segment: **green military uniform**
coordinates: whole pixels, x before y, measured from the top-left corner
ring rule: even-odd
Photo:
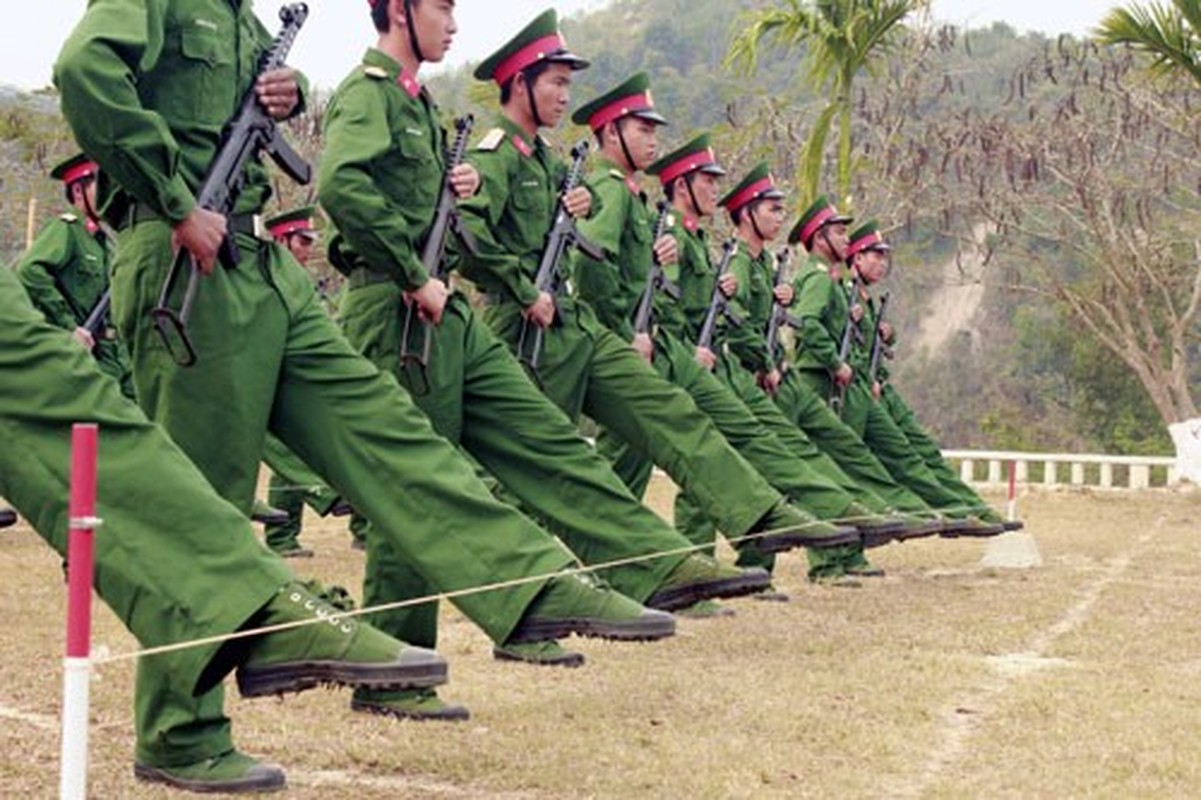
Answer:
[[[556,298],[556,323],[546,330],[538,376],[545,393],[575,421],[584,412],[614,434],[635,445],[668,472],[678,485],[693,494],[707,515],[732,537],[747,534],[784,499],[733,449],[687,395],[655,374],[619,336],[601,324],[591,306],[567,290]],[[558,203],[558,189],[566,169],[540,136],[532,138],[517,124],[503,114],[473,152],[471,160],[482,177],[481,192],[461,204],[464,221],[477,240],[480,253],[464,259],[464,271],[486,294],[485,321],[516,351],[523,327],[523,310],[540,297],[533,280]],[[531,54],[526,45],[555,33],[544,15],[476,69],[476,78],[501,80],[543,57],[557,58],[566,50],[550,48]]]
[[[202,280],[189,327],[200,361],[181,369],[168,356],[149,319],[170,261],[172,227],[194,209],[196,188],[217,149],[222,128],[250,84],[269,36],[246,3],[211,0],[93,0],[61,53],[55,72],[65,115],[83,145],[112,180],[127,190],[108,206],[120,229],[113,272],[113,306],[117,325],[132,350],[139,401],[195,461],[219,493],[246,511],[250,507],[266,431],[270,429],[374,522],[374,543],[395,550],[439,590],[455,590],[554,572],[572,563],[568,554],[530,520],[494,500],[466,462],[434,430],[404,392],[350,346],[320,306],[308,276],[280,246],[237,232],[242,259],[233,267],[220,266]],[[195,698],[169,672],[148,661],[139,669],[138,753],[141,761],[162,765],[193,763],[228,749],[229,729],[219,688]],[[454,601],[495,640],[505,641],[547,582],[535,581]],[[270,191],[264,166],[252,160],[236,210],[237,215],[259,211]],[[244,217],[235,216],[234,228],[247,231]]]
[[[40,232],[30,247],[17,262],[17,272],[32,302],[52,326],[71,331],[82,326],[109,286],[108,270],[112,245],[96,222],[74,212],[66,212],[51,220]],[[102,372],[117,380],[126,396],[133,397],[129,358],[124,346],[108,334],[107,319],[92,352]],[[51,174],[69,186],[80,180],[95,178],[96,164],[80,154],[59,164]]]
[[[533,385],[515,358],[477,316],[462,293],[453,292],[439,324],[429,326],[430,356],[425,370],[402,368],[400,358],[406,310],[404,292],[424,285],[431,277],[421,262],[419,246],[430,226],[444,183],[444,135],[433,100],[412,74],[383,52],[372,48],[333,96],[326,113],[326,149],[319,178],[321,201],[340,230],[337,263],[348,272],[349,288],[340,312],[348,339],[384,371],[393,372],[443,436],[460,445],[509,492],[550,525],[585,564],[669,551],[676,554],[608,571],[604,575],[620,592],[646,602],[666,576],[685,559],[688,542],[635,500],[564,414]],[[429,587],[402,560],[369,556],[365,603],[386,603],[429,594]],[[436,604],[390,612],[379,620],[381,627],[412,642],[436,642]]]

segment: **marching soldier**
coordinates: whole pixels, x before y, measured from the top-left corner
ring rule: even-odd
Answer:
[[[65,195],[74,210],[62,213],[46,225],[16,265],[18,275],[34,305],[53,326],[72,331],[77,342],[94,355],[101,370],[118,382],[128,398],[133,396],[129,359],[125,347],[111,336],[107,313],[102,316],[92,331],[84,324],[108,291],[111,246],[101,224],[97,209],[98,165],[82,152],[56,165],[50,175],[63,183]]]
[[[371,542],[395,551],[437,589],[448,592],[503,582],[505,588],[456,596],[454,603],[496,641],[539,641],[579,633],[622,639],[664,637],[675,631],[671,615],[646,609],[616,592],[575,576],[558,574],[573,562],[559,544],[527,518],[495,500],[453,446],[438,436],[404,391],[350,346],[318,302],[309,277],[280,245],[256,239],[254,219],[271,192],[264,165],[249,161],[231,218],[197,205],[196,194],[221,145],[221,133],[245,93],[274,119],[288,118],[305,105],[302,84],[290,68],[255,73],[270,37],[247,4],[194,0],[92,0],[60,53],[55,72],[65,116],[84,148],[121,189],[104,207],[119,230],[113,272],[115,322],[132,353],[138,400],[193,460],[218,492],[244,511],[249,510],[268,427],[373,522]],[[140,775],[184,788],[220,792],[253,776],[263,766],[234,749],[220,684],[196,695],[159,661],[139,664],[136,756]],[[149,321],[177,246],[201,274],[187,331],[200,357],[192,366],[177,365]],[[415,287],[415,295],[436,321],[445,299]],[[217,263],[224,237],[234,237],[241,253],[236,263]],[[180,304],[182,285],[166,299]]]
[[[334,245],[335,263],[349,275],[340,315],[350,342],[404,385],[441,434],[462,447],[526,507],[548,523],[586,564],[675,551],[672,555],[608,571],[603,576],[624,594],[666,611],[700,598],[748,593],[766,585],[766,575],[723,567],[707,557],[684,555],[689,543],[632,496],[561,411],[533,386],[516,360],[473,311],[463,293],[447,290],[446,255],[436,253],[423,263],[421,243],[426,241],[447,181],[458,198],[471,197],[480,183],[477,171],[463,163],[446,172],[445,138],[436,104],[416,77],[422,62],[440,62],[456,29],[452,7],[427,1],[413,4],[382,0],[372,10],[379,40],[335,93],[326,112],[326,149],[319,178],[320,199],[340,231]],[[431,589],[417,572],[391,552],[379,552],[369,559],[364,601],[376,605],[428,595]],[[431,692],[412,694],[359,692],[352,707],[398,717],[451,719],[466,717],[465,708],[445,704]],[[437,604],[394,610],[380,619],[381,626],[411,641],[436,642]],[[547,642],[510,645],[497,641],[499,658],[554,664],[579,664],[583,657]],[[429,354],[405,367],[404,351]],[[436,295],[439,302],[422,306],[421,294]]]
[[[514,352],[527,359],[543,391],[574,420],[584,413],[652,458],[732,537],[774,531],[771,537],[755,539],[759,549],[779,550],[792,546],[835,546],[858,540],[854,530],[821,523],[788,504],[732,447],[685,393],[660,378],[624,340],[601,324],[590,305],[574,294],[567,263],[557,264],[560,292],[534,282],[557,208],[577,219],[587,218],[594,203],[588,189],[580,185],[559,196],[565,169],[538,130],[555,127],[566,112],[572,73],[588,64],[565,47],[553,9],[539,16],[474,71],[477,78],[498,84],[502,109],[495,128],[483,137],[470,159],[482,178],[479,192],[461,203],[464,221],[477,242],[477,253],[464,255],[464,272],[486,293],[485,319]],[[521,342],[538,351],[536,359]]]

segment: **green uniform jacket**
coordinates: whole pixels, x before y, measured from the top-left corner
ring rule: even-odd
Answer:
[[[872,350],[874,346],[875,336],[878,335],[879,302],[874,296],[870,296],[864,305],[865,315],[860,326],[866,333],[862,347],[865,376],[870,382],[870,375],[866,375],[870,368]],[[889,358],[885,355],[880,360],[876,377],[879,382],[886,383],[890,375],[888,364]],[[895,346],[897,339],[895,329],[891,338],[885,341],[885,353]]]
[[[681,295],[677,302],[661,292],[656,299],[655,309],[658,326],[674,334],[684,342],[695,343],[711,296],[712,286],[711,276],[713,267],[710,261],[709,244],[706,231],[700,228],[696,218],[683,216],[674,211],[669,218],[667,232],[676,239],[678,258],[676,263],[665,266],[664,273],[679,288]]]
[[[237,111],[241,97],[237,87],[246,86],[257,70],[258,56],[273,38],[255,17],[248,0],[92,0],[87,14],[64,45],[55,69],[55,82],[74,118],[72,127],[82,149],[105,166],[100,178],[106,216],[115,225],[123,225],[131,198],[145,205],[150,211],[173,222],[181,221],[195,206],[193,187],[199,187],[220,143],[222,128]],[[263,206],[271,191],[265,167],[253,160],[245,172],[245,184],[234,212],[256,212]],[[110,198],[104,188],[112,183],[127,192]]]
[[[772,277],[774,273],[774,257],[766,246],[757,257],[752,257],[746,242],[740,241],[730,263],[730,270],[738,279],[738,288],[735,299],[744,313],[743,323],[736,335],[729,338],[729,350],[747,370],[756,374],[769,372],[773,366],[767,350],[765,337],[773,305]]]
[[[633,317],[653,263],[653,215],[647,207],[647,197],[633,178],[626,175],[607,159],[601,159],[584,180],[594,196],[600,199],[601,208],[588,219],[578,222],[579,232],[605,251],[605,262],[597,262],[577,249],[573,261],[579,296],[593,307],[600,322],[629,342],[634,336]]]
[[[432,220],[444,178],[444,135],[436,105],[426,91],[396,61],[378,50],[368,49],[361,66],[342,82],[326,109],[326,145],[318,177],[321,202],[343,235],[341,251],[350,269],[361,267],[392,277],[402,287],[413,291],[430,279],[420,260],[421,242]]]
[[[819,257],[812,256],[799,272],[795,281],[795,298],[791,310],[801,323],[797,336],[794,365],[800,369],[823,370],[833,374],[840,365],[839,351],[848,312],[848,294],[844,286],[837,285],[830,276],[827,266]]]
[[[539,294],[533,282],[558,203],[558,192],[566,167],[540,135],[531,142],[519,126],[500,114],[494,128],[486,134],[471,153],[469,158],[480,174],[484,187],[473,197],[459,204],[463,220],[477,241],[479,256],[465,258],[462,271],[485,291],[509,299],[514,299],[523,307],[534,304]],[[560,267],[566,277],[571,265],[569,258]],[[594,202],[593,214],[599,210]]]

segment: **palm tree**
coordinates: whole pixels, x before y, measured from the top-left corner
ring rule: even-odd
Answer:
[[[1148,5],[1133,4],[1125,8],[1115,8],[1105,17],[1095,31],[1096,38],[1103,44],[1126,44],[1152,57],[1151,73],[1160,76],[1184,73],[1201,85],[1201,61],[1198,56],[1198,50],[1201,45],[1201,0],[1172,0],[1168,6],[1154,1]]]
[[[818,193],[826,139],[836,116],[839,122],[838,159],[838,192],[844,199],[850,189],[852,174],[852,149],[853,81],[862,70],[871,70],[877,57],[890,49],[903,29],[902,22],[909,14],[925,8],[929,0],[786,0],[780,7],[754,12],[748,25],[735,39],[727,56],[727,64],[738,64],[750,72],[755,68],[761,44],[767,40],[787,48],[805,46],[808,73],[817,91],[828,91],[830,99],[820,115],[802,151],[797,184],[811,197]]]

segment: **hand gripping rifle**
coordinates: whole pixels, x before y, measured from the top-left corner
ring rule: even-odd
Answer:
[[[778,355],[780,330],[784,326],[789,326],[795,329],[799,329],[801,324],[799,319],[788,312],[787,308],[775,298],[775,292],[784,282],[791,261],[792,251],[786,248],[777,257],[778,264],[773,281],[773,303],[766,336],[766,344],[768,355],[774,365],[778,365],[782,358]]]
[[[670,299],[679,301],[680,289],[668,279],[662,266],[656,257],[647,278],[647,284],[641,297],[634,316],[633,325],[636,334],[649,334],[654,322],[654,301],[657,293],[662,290]],[[666,232],[670,208],[667,199],[660,199],[657,205],[657,216],[652,235],[652,247]]]
[[[468,141],[474,125],[474,117],[470,114],[455,119],[455,138],[447,154],[444,178],[435,213],[421,252],[421,262],[431,279],[446,281],[448,276],[445,253],[449,234],[453,233],[463,247],[473,255],[478,253],[476,240],[463,224],[457,208],[457,196],[450,182],[451,171],[463,163]],[[421,318],[416,303],[408,303],[404,312],[399,359],[401,368],[410,374],[409,385],[416,394],[425,395],[430,389],[427,372],[431,350],[430,321]]]
[[[839,365],[849,363],[850,354],[852,346],[855,341],[861,341],[861,333],[853,315],[860,303],[860,293],[861,283],[859,278],[856,274],[852,282],[850,299],[848,305],[847,317],[839,347]],[[830,407],[840,417],[845,403],[846,386],[836,382],[829,401]]]
[[[259,103],[253,81],[243,96],[238,112],[227,124],[223,132],[221,144],[209,168],[196,199],[198,207],[230,217],[245,181],[244,171],[249,161],[264,151],[292,178],[303,185],[311,181],[311,167],[286,142],[276,123]],[[151,312],[154,324],[170,355],[181,366],[190,366],[196,362],[197,355],[188,335],[187,324],[195,300],[200,274],[198,263],[181,247],[163,284],[158,304]],[[308,14],[305,3],[294,3],[280,8],[281,30],[268,51],[262,56],[256,76],[283,67],[288,53]],[[221,263],[230,269],[238,263],[239,255],[233,230],[228,230],[219,252]],[[189,264],[190,272],[182,301],[178,309],[168,306],[186,260]]]
[[[732,237],[723,242],[723,253],[716,272],[714,288],[711,298],[697,341],[697,346],[705,349],[712,350],[712,344],[718,318],[724,315],[730,323],[736,326],[741,326],[742,320],[733,313],[729,307],[729,300],[721,290],[721,279],[728,271],[729,265],[736,250],[736,239]]]
[[[88,331],[95,342],[99,341],[107,327],[107,317],[111,303],[111,289],[106,289],[95,305],[88,314],[81,326]]]
[[[880,327],[884,322],[890,295],[886,292],[881,298],[878,312],[876,316],[876,321],[871,353],[869,373],[869,380],[872,385],[876,385],[881,358],[887,354],[887,346],[883,339]]]
[[[605,251],[578,233],[575,220],[566,210],[563,198],[580,183],[584,164],[587,158],[589,146],[587,140],[581,140],[571,150],[572,163],[560,189],[560,198],[556,215],[548,234],[534,282],[536,290],[557,297],[562,287],[561,262],[569,248],[576,247],[595,260],[603,260]],[[545,332],[543,328],[526,318],[522,324],[517,345],[517,356],[537,382]]]

